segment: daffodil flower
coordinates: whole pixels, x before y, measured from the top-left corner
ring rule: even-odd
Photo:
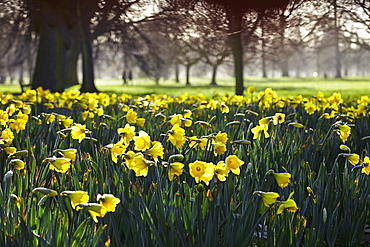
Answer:
[[[240,166],[244,164],[244,161],[240,160],[236,155],[229,155],[225,160],[226,165],[228,170],[230,171],[231,170],[235,175],[239,175],[240,173]]]
[[[271,192],[255,191],[253,194],[259,195],[262,199],[263,202],[266,207],[268,207],[276,202],[278,197],[280,197],[280,195],[279,194],[275,192]]]
[[[164,153],[164,149],[162,144],[160,142],[156,141],[152,143],[152,147],[148,150],[148,152],[153,158],[156,162],[158,161],[158,157],[164,158],[163,157]]]
[[[74,125],[70,127],[71,131],[72,140],[73,139],[78,139],[80,144],[82,140],[86,138],[86,133],[87,133],[91,132],[87,129],[86,130],[86,125],[82,125],[82,124],[75,123]]]
[[[115,197],[111,194],[104,194],[102,195],[98,194],[97,196],[97,200],[98,200],[100,204],[104,206],[107,212],[115,212],[116,206],[120,203],[120,199]]]
[[[209,163],[202,161],[198,161],[197,159],[197,161],[190,163],[189,166],[190,175],[193,177],[198,184],[200,181],[204,181],[208,186],[209,183],[212,179],[214,175],[214,172],[215,166],[213,163]]]
[[[171,182],[175,176],[180,176],[183,172],[183,170],[184,164],[179,162],[172,162],[174,163],[170,163],[168,170],[168,177]]]
[[[281,214],[284,210],[285,209],[289,212],[295,212],[299,209],[298,208],[295,201],[292,199],[290,198],[293,196],[294,192],[291,192],[287,200],[285,201],[281,201],[278,209],[277,214]]]
[[[186,140],[185,134],[185,130],[178,125],[180,124],[175,124],[168,133],[168,139],[175,147],[180,148],[185,144]]]
[[[88,203],[89,201],[89,196],[87,192],[83,191],[65,191],[61,192],[62,197],[63,196],[68,196],[70,200],[72,208],[76,210],[77,211],[82,208],[76,206],[83,203]]]
[[[135,136],[134,139],[135,150],[142,151],[144,151],[150,148],[150,141],[151,143],[150,137],[145,131],[141,130],[140,129],[139,134],[138,132],[139,136]]]
[[[346,158],[351,164],[355,166],[356,165],[359,163],[360,159],[359,155],[354,153],[352,154],[340,153],[342,154],[338,154]]]
[[[76,206],[84,209],[88,211],[91,217],[95,223],[98,223],[98,221],[97,217],[104,217],[107,212],[106,208],[101,204],[97,203],[81,203]]]
[[[291,174],[289,173],[276,173],[272,170],[270,170],[266,173],[272,175],[275,179],[279,187],[284,188],[288,186],[290,182]]]
[[[219,161],[215,167],[214,171],[216,176],[219,181],[226,181],[226,179],[230,170],[228,168],[225,162],[223,161]]]
[[[67,171],[70,167],[71,163],[71,159],[67,158],[61,158],[53,157],[51,158],[46,158],[45,161],[48,161],[50,164],[49,169],[54,170],[61,173],[66,173]]]
[[[362,166],[363,167],[361,171],[361,172],[367,174],[365,175],[369,175],[370,173],[370,158],[367,156],[365,156]]]
[[[73,163],[76,159],[77,149],[72,148],[63,150],[59,149],[55,150],[55,151],[60,153],[64,158],[66,158],[70,159]]]
[[[126,124],[124,128],[118,128],[117,131],[118,135],[120,135],[124,142],[124,143],[128,145],[133,139],[136,133],[135,132],[135,126],[131,126],[128,124]]]

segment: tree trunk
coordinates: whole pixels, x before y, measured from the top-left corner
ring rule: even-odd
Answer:
[[[262,18],[261,23],[261,29],[262,33],[261,37],[262,41],[262,76],[263,78],[267,78],[266,60],[266,48],[265,33],[264,18]]]
[[[82,92],[99,92],[95,86],[94,79],[94,69],[92,53],[92,38],[90,32],[90,17],[88,11],[82,11],[84,6],[83,2],[78,2],[77,9],[77,14],[79,25],[80,31],[82,56],[83,76],[82,86],[80,90]]]
[[[339,29],[337,13],[337,2],[338,1],[334,0],[334,15],[335,35],[335,56],[336,62],[335,69],[336,71],[335,78],[341,78],[341,56],[339,48]]]
[[[35,68],[32,81],[32,88],[42,87],[50,90],[53,92],[59,92],[63,91],[66,84],[66,51],[64,41],[65,35],[67,31],[64,16],[63,6],[66,4],[60,0],[56,1],[40,0],[40,13],[42,22],[39,23],[39,34],[40,38]]]
[[[68,29],[69,32],[68,47],[66,55],[67,60],[66,69],[66,87],[68,87],[79,84],[77,66],[78,68],[78,60],[81,50],[81,42],[77,25],[72,25],[74,26]]]
[[[282,14],[280,16],[280,50],[281,48],[280,55],[281,60],[280,63],[282,75],[284,77],[288,77],[289,75],[288,55],[287,53],[285,41],[285,36],[286,22],[286,18],[284,14],[284,12],[282,12]]]
[[[220,64],[216,63],[213,65],[212,77],[210,85],[215,86],[217,86],[216,79],[217,72],[218,66]]]
[[[235,84],[235,95],[243,95],[244,87],[243,82],[243,52],[241,38],[241,30],[242,18],[243,14],[241,9],[232,8],[228,12],[229,26],[229,30],[230,34],[229,34],[231,49],[233,54],[234,62]]]
[[[186,85],[191,85],[190,82],[190,69],[191,65],[187,64],[186,67]]]
[[[175,64],[175,82],[178,83],[180,82],[179,77],[179,65],[177,61]]]
[[[78,63],[78,59],[80,52],[80,47],[77,42],[77,44],[74,44],[67,52],[66,57],[67,55],[66,74],[66,87],[68,87],[79,84],[77,68]]]

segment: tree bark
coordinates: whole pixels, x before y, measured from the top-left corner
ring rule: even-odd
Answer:
[[[261,23],[261,30],[262,32],[261,36],[262,42],[262,76],[263,78],[267,78],[266,58],[266,46],[265,33],[264,18],[262,18]]]
[[[178,83],[180,82],[179,77],[179,65],[177,61],[175,64],[175,82]]]
[[[230,34],[229,34],[231,49],[233,54],[234,62],[235,85],[235,95],[243,95],[244,87],[243,82],[244,84],[243,77],[243,52],[241,38],[241,29],[242,19],[243,13],[241,9],[233,8],[234,9],[229,9],[228,13],[229,25],[229,30]]]
[[[190,82],[190,69],[191,65],[187,64],[186,67],[186,85],[191,85]]]
[[[342,78],[341,71],[341,56],[339,48],[339,29],[337,11],[338,13],[337,6],[337,2],[338,1],[334,0],[334,16],[335,34],[335,57],[336,61],[335,68],[336,72],[335,74],[335,78]]]
[[[77,7],[77,15],[79,24],[81,41],[82,58],[83,74],[83,78],[82,85],[80,91],[83,92],[98,92],[94,82],[94,67],[92,53],[92,39],[90,31],[90,15],[89,11],[83,11],[84,4],[79,0]]]
[[[63,7],[66,3],[60,0],[56,1],[40,0],[40,19],[42,20],[39,24],[39,33],[40,39],[35,68],[32,81],[32,88],[42,87],[50,90],[53,92],[60,92],[64,90],[66,79],[66,51],[64,38],[67,31],[64,19],[64,11]]]
[[[216,62],[213,66],[212,77],[210,85],[214,86],[218,86],[217,85],[216,79],[217,71],[219,64],[217,63]]]

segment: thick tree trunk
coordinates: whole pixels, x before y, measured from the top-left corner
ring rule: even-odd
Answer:
[[[42,20],[39,24],[39,33],[40,39],[35,68],[32,81],[32,88],[42,87],[50,90],[53,92],[57,91],[59,92],[63,91],[66,83],[66,51],[64,39],[66,32],[66,25],[64,19],[64,13],[63,9],[64,1],[59,0],[57,1],[40,0],[40,19]]]
[[[66,87],[68,87],[79,84],[78,75],[78,60],[81,50],[81,43],[77,25],[74,25],[73,28],[69,28],[69,33],[70,33],[68,41],[68,47],[66,55],[67,60],[66,69]]]
[[[235,95],[243,95],[244,87],[243,82],[244,84],[243,77],[243,53],[241,37],[241,30],[242,18],[243,14],[241,9],[232,8],[228,13],[229,25],[230,37],[229,35],[231,48],[233,54],[234,62],[235,84]]]
[[[90,20],[89,13],[83,9],[84,4],[80,1],[77,7],[77,12],[80,31],[82,56],[83,76],[82,86],[80,90],[82,92],[98,92],[94,82],[94,69],[92,53],[92,39],[90,31]]]

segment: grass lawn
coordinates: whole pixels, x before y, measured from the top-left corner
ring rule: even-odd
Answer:
[[[365,95],[370,91],[370,77],[345,77],[341,79],[327,78],[329,79],[317,78],[282,78],[278,77],[274,78],[246,77],[244,87],[254,86],[257,92],[262,91],[266,88],[269,87],[276,91],[279,96],[295,96],[300,95],[307,96],[314,95],[321,90],[327,97],[334,92],[340,92],[343,98],[347,98]],[[212,96],[216,93],[225,94],[225,93],[234,94],[235,90],[234,85],[234,78],[230,77],[218,78],[218,86],[209,86],[210,78],[191,78],[191,85],[186,87],[183,78],[178,84],[172,79],[160,81],[159,85],[156,85],[154,81],[148,78],[136,78],[128,85],[123,85],[121,79],[96,79],[96,86],[100,91],[108,93],[124,93],[136,95],[155,94],[165,94],[173,96],[179,95],[187,93],[192,95],[197,94],[203,94],[208,97]],[[0,90],[2,92],[20,93],[21,89],[17,83],[12,85],[1,85]],[[75,86],[69,89],[78,89],[80,86]]]

